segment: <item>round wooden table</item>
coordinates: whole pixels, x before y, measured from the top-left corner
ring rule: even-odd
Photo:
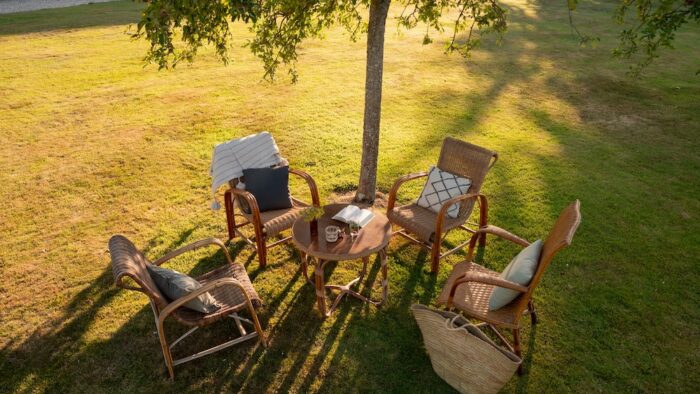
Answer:
[[[386,249],[391,237],[391,226],[386,216],[374,211],[374,218],[366,225],[360,229],[355,239],[351,238],[348,224],[331,219],[334,215],[344,208],[348,204],[332,204],[323,207],[325,213],[318,221],[318,236],[311,237],[310,223],[300,218],[294,224],[292,228],[293,241],[295,245],[302,253],[302,270],[307,281],[315,285],[317,302],[319,310],[324,317],[330,316],[345,295],[350,295],[378,307],[386,301],[388,292],[387,253]],[[324,266],[331,261],[344,261],[362,259],[363,265],[362,270],[357,278],[344,285],[325,284],[324,277]],[[379,255],[381,263],[382,286],[382,299],[376,300],[366,297],[351,288],[364,278],[371,255],[376,253]],[[325,228],[331,225],[335,225],[345,230],[345,236],[332,243],[327,242],[325,238]],[[336,298],[329,309],[326,308],[326,289],[339,290],[340,294]],[[315,271],[315,280],[311,281],[308,275],[308,265],[311,258],[316,258]]]

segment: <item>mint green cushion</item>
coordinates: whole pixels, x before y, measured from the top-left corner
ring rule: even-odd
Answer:
[[[525,286],[529,284],[536,272],[543,244],[541,240],[537,240],[522,250],[518,255],[513,258],[509,264],[499,276],[500,278]],[[500,287],[496,287],[492,293],[489,300],[489,310],[497,310],[508,304],[520,295],[521,293],[517,291]]]
[[[198,281],[187,275],[174,270],[164,268],[151,264],[147,264],[148,271],[151,277],[160,291],[171,301],[178,299],[202,287]],[[219,309],[215,299],[207,292],[187,302],[183,306],[193,310],[205,313],[212,313]]]

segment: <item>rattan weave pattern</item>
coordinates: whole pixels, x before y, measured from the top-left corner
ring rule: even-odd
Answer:
[[[479,146],[460,140],[450,137],[446,137],[443,142],[439,159],[438,160],[437,167],[442,170],[458,176],[470,179],[472,183],[468,191],[470,193],[475,194],[479,193],[486,176],[491,167],[495,152]],[[468,218],[474,207],[475,200],[471,199],[461,203],[459,214],[459,218]]]
[[[520,364],[522,360],[514,354],[498,346],[481,332],[477,327],[471,324],[463,317],[451,312],[435,310],[419,304],[415,304],[411,308],[422,334],[426,350],[429,355],[433,368],[438,375],[454,388],[462,393],[497,393],[508,381],[513,375]]]
[[[406,229],[417,236],[421,240],[427,243],[432,243],[437,219],[437,214],[429,209],[419,206],[415,202],[392,209],[387,215],[391,222]],[[456,227],[466,222],[467,218],[463,217],[454,218],[446,217],[443,227],[443,231],[447,231]]]
[[[263,227],[266,236],[271,237],[291,228],[295,221],[301,216],[302,212],[308,205],[299,203],[295,201],[295,205],[291,208],[276,210],[261,212],[260,217]],[[241,211],[244,217],[249,221],[253,221],[253,215],[245,212]]]

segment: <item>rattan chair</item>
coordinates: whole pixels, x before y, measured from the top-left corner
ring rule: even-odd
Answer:
[[[444,304],[448,309],[454,308],[463,312],[466,316],[483,321],[482,325],[491,328],[494,332],[509,349],[521,358],[520,336],[521,316],[529,314],[533,325],[538,322],[532,295],[548,265],[559,251],[570,244],[581,220],[580,201],[576,201],[563,210],[544,243],[534,277],[526,287],[500,278],[500,273],[488,269],[471,261],[477,239],[483,234],[492,234],[525,247],[529,242],[500,228],[490,225],[480,229],[472,236],[467,260],[455,265],[438,299],[438,305]],[[496,310],[489,310],[489,299],[495,287],[503,287],[523,293],[506,306]],[[513,330],[513,345],[509,343],[499,330],[503,328]]]
[[[395,233],[415,243],[431,252],[431,273],[437,273],[440,260],[464,248],[469,241],[463,243],[441,254],[442,244],[448,232],[454,229],[460,229],[472,233],[476,230],[467,227],[467,221],[472,212],[475,202],[479,203],[480,212],[479,223],[473,227],[482,227],[487,224],[488,210],[487,198],[479,192],[488,172],[498,159],[498,154],[490,150],[450,137],[444,139],[437,167],[441,170],[470,179],[472,183],[467,193],[448,200],[442,207],[439,213],[420,206],[415,202],[403,206],[395,207],[398,190],[406,182],[428,176],[428,172],[423,172],[406,175],[397,180],[390,191],[387,208],[387,215],[391,223],[403,228]],[[457,218],[450,218],[447,214],[449,207],[458,203],[460,207]],[[480,243],[485,245],[485,236]]]
[[[200,289],[178,299],[170,301],[160,292],[147,271],[147,265],[152,263],[126,238],[120,235],[115,235],[108,241],[116,287],[142,292],[148,296],[154,315],[164,358],[170,377],[174,377],[173,367],[256,337],[267,347],[266,339],[255,310],[262,304],[243,266],[233,262],[223,242],[213,238],[202,240],[173,251],[153,262],[152,264],[159,265],[183,253],[208,245],[217,245],[223,250],[227,264],[196,279],[203,285]],[[171,351],[179,342],[199,328],[213,323],[227,317],[233,318],[240,333],[239,337],[208,349],[180,359],[173,360]],[[206,292],[210,293],[221,306],[216,312],[205,314],[183,307],[185,303]],[[163,324],[168,316],[191,328],[187,332],[169,344]],[[255,331],[248,333],[243,326],[244,322],[251,325]],[[245,310],[250,314],[251,321],[238,314]],[[131,281],[124,280],[129,277]]]
[[[265,268],[267,261],[267,249],[283,243],[289,240],[291,236],[285,237],[267,245],[267,240],[282,232],[291,228],[296,219],[300,217],[303,211],[309,204],[292,197],[293,208],[260,212],[258,205],[254,196],[250,193],[237,188],[238,178],[229,182],[230,187],[225,193],[225,204],[229,241],[233,240],[237,235],[256,250],[261,268]],[[290,168],[289,173],[300,177],[306,181],[309,187],[313,206],[319,206],[320,200],[316,183],[310,175],[302,171]],[[254,237],[248,237],[241,232],[240,228],[252,223],[254,231]],[[236,223],[236,216],[242,216],[243,222]],[[239,207],[240,215],[236,215],[234,209],[235,205]],[[249,213],[240,207],[248,205]]]

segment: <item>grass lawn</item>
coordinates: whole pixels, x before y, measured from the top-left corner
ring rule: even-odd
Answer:
[[[176,368],[176,381],[168,381],[150,309],[144,296],[114,288],[106,242],[113,233],[124,233],[154,258],[175,247],[208,236],[225,237],[225,213],[210,211],[208,165],[214,143],[268,129],[292,165],[313,174],[327,203],[334,192],[353,189],[358,177],[364,92],[364,42],[352,43],[340,28],[303,45],[298,84],[261,82],[262,66],[246,49],[235,48],[233,63],[223,67],[208,50],[193,64],[162,72],[142,64],[146,43],[130,41],[125,27],[138,19],[140,5],[124,1],[0,16],[0,278],[0,392],[200,391],[448,392],[452,389],[434,374],[409,308],[414,302],[432,304],[459,255],[451,256],[436,277],[428,273],[427,254],[397,238],[390,244],[390,302],[379,310],[352,299],[342,303],[337,314],[323,322],[316,313],[313,292],[298,272],[298,255],[290,245],[272,250],[267,269],[261,270],[250,250],[234,242],[230,251],[245,265],[266,305],[259,315],[272,343],[268,349],[249,343]],[[615,2],[583,2],[576,14],[579,28],[601,38],[600,46],[581,50],[571,33],[564,2],[508,0],[510,27],[501,44],[489,37],[469,62],[442,53],[445,37],[422,47],[422,29],[397,33],[392,21],[387,33],[379,186],[385,192],[401,174],[423,170],[436,161],[443,136],[455,136],[498,151],[501,158],[485,182],[484,191],[490,198],[491,222],[531,240],[544,237],[561,209],[578,197],[584,219],[572,246],[554,260],[535,295],[541,324],[523,332],[526,374],[511,380],[505,392],[693,391],[700,387],[700,278],[700,75],[700,29],[679,32],[675,51],[667,51],[640,82],[625,78],[626,64],[610,58],[617,31],[611,17]],[[207,250],[180,258],[167,266],[197,274],[220,264],[221,255]],[[500,271],[517,250],[495,240],[487,245],[483,264]],[[182,345],[191,350],[228,336],[234,326],[224,322]],[[336,283],[352,277],[358,266],[346,263],[331,267]],[[418,196],[420,182],[404,188],[403,201]],[[249,33],[240,25],[235,28],[236,44],[243,44]],[[303,184],[292,188],[303,196]]]

